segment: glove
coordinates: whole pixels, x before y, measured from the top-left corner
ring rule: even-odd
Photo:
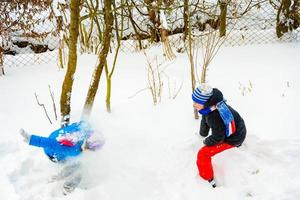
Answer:
[[[31,135],[27,133],[24,129],[20,129],[19,133],[20,133],[23,138],[23,140],[24,142],[29,144],[31,136]]]

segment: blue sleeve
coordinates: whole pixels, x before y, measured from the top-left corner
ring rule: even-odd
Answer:
[[[33,146],[41,147],[45,149],[50,149],[54,152],[60,154],[62,154],[68,156],[76,156],[80,154],[81,152],[81,143],[71,147],[62,145],[58,143],[56,139],[48,138],[40,136],[32,135],[31,136],[29,144]]]

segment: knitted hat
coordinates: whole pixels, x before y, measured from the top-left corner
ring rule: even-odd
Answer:
[[[203,83],[195,89],[192,95],[192,98],[194,102],[199,104],[204,105],[207,100],[213,95],[213,90],[210,86],[205,83]]]

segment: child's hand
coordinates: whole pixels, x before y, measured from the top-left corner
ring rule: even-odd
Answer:
[[[20,133],[23,138],[23,141],[29,144],[31,136],[31,135],[27,133],[24,129],[20,129],[19,133]]]

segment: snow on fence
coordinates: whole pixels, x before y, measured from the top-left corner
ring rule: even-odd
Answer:
[[[259,7],[251,10],[239,18],[233,20],[232,16],[229,16],[227,23],[227,33],[228,35],[223,45],[226,46],[236,46],[260,44],[291,42],[300,42],[300,30],[299,28],[291,32],[287,32],[280,38],[277,37],[276,32],[276,10],[266,1],[261,1],[265,3],[259,4]],[[58,63],[59,55],[57,50],[60,44],[58,38],[52,37],[48,37],[42,42],[31,40],[29,44],[25,45],[23,39],[20,39],[12,37],[15,41],[10,41],[12,44],[12,51],[8,52],[4,52],[4,67],[13,66],[19,66],[48,63],[50,62],[54,63]],[[178,52],[182,52],[184,49],[183,33],[179,33],[174,35],[169,36],[169,42],[172,49]],[[172,21],[175,23],[170,23],[169,27],[173,28],[178,27],[183,27],[182,10],[177,9],[167,15],[168,22]],[[135,40],[129,39],[122,41],[121,50],[124,52],[134,52],[139,50],[139,43]],[[193,30],[199,28],[196,24],[202,23],[206,16],[202,13],[196,13],[197,17],[193,20]],[[139,25],[147,30],[144,26],[147,26],[147,18],[138,14],[134,19],[142,23]],[[150,43],[149,39],[145,39],[141,41],[143,48],[147,48],[153,45],[162,46],[162,42],[156,43]],[[112,49],[116,48],[117,42],[113,41],[111,45]],[[133,33],[127,28],[126,32],[127,36]],[[40,29],[43,27],[48,30],[50,28],[45,25],[39,27]],[[79,50],[84,52],[79,45]],[[176,20],[172,20],[176,14]],[[200,17],[198,22],[196,18]],[[84,25],[87,27],[90,25],[86,24]],[[53,23],[48,25],[53,26]],[[50,27],[51,30],[54,27]],[[98,38],[96,35],[94,38]]]
[[[231,31],[229,35],[223,45],[233,47],[246,45],[263,44],[275,43],[300,42],[300,29],[293,32],[287,33],[280,39],[277,37],[275,29],[271,29],[267,30],[239,30]],[[34,53],[28,49],[27,53],[25,48],[18,54],[14,55],[4,54],[4,66],[14,67],[35,65],[49,63],[58,63],[58,50],[51,51],[47,51],[42,53]],[[169,37],[172,49],[178,52],[182,52],[184,45],[182,34],[177,34]],[[127,40],[122,42],[121,50],[124,52],[134,52],[139,51],[138,42],[134,40]],[[144,47],[150,47],[151,45],[148,40],[144,40],[142,43]],[[163,43],[157,43],[156,46],[161,46]],[[116,44],[112,43],[112,48],[114,48]],[[57,46],[55,49],[59,48]]]

